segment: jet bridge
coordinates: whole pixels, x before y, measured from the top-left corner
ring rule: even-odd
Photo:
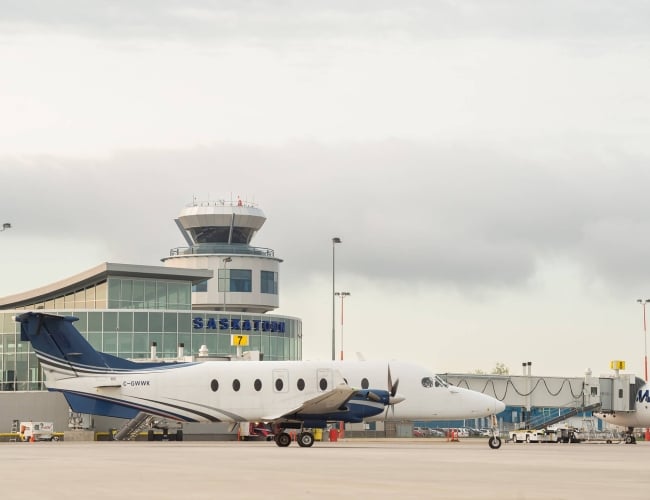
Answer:
[[[641,380],[632,375],[622,375],[607,377],[600,377],[599,382],[600,389],[601,409],[602,413],[624,412],[635,411],[635,398],[638,390],[643,384]]]
[[[635,400],[638,391],[646,382],[632,374],[621,374],[619,371],[625,369],[625,361],[612,361],[609,366],[614,370],[613,374],[601,375],[598,380],[598,387],[595,392],[593,385],[591,389],[591,393],[586,395],[593,403],[596,398],[600,401],[601,413],[635,412]]]
[[[646,383],[645,381],[631,374],[621,374],[620,370],[625,369],[625,361],[612,361],[609,366],[614,370],[614,374],[601,375],[598,380],[598,389],[591,388],[590,395],[597,396],[600,400],[601,406],[598,417],[602,421],[627,428],[623,435],[626,443],[631,444],[636,442],[634,428],[642,423],[637,408],[637,399]],[[650,433],[646,431],[646,437],[650,439]]]

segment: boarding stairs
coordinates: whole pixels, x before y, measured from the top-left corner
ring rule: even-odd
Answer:
[[[560,415],[544,421],[538,422],[530,422],[529,424],[530,428],[540,429],[547,428],[547,427],[558,423],[584,412],[592,411],[597,409],[601,406],[600,403],[595,403],[587,406],[583,406],[574,408],[567,412]]]
[[[127,422],[114,436],[113,440],[122,440],[126,441],[135,439],[138,434],[145,428],[154,423],[155,419],[153,415],[143,412],[139,412],[135,417]]]
[[[10,442],[17,442],[17,438],[19,433],[19,424],[20,424],[19,420],[13,420],[12,422],[11,435],[9,439]]]

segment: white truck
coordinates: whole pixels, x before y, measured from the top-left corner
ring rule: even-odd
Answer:
[[[547,435],[544,429],[536,430],[538,429],[520,429],[516,430],[510,431],[509,436],[510,440],[515,443],[526,442],[528,443],[533,442],[547,442],[551,440],[551,436]]]
[[[54,426],[53,422],[34,422],[31,421],[27,422],[20,422],[19,433],[20,440],[25,442],[34,441],[58,441],[59,437],[54,432]]]
[[[581,441],[578,438],[576,429],[565,425],[552,425],[542,429],[523,429],[510,431],[509,436],[510,440],[515,443],[522,442],[533,443],[531,442],[544,443],[576,443]]]

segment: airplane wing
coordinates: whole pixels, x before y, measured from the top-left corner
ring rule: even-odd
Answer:
[[[357,390],[345,384],[341,384],[333,389],[308,400],[303,402],[300,406],[291,409],[278,415],[270,416],[264,418],[265,421],[272,421],[290,417],[291,415],[302,414],[316,415],[329,413],[337,411],[342,406],[357,392]]]

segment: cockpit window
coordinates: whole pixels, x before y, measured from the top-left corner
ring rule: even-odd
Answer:
[[[447,387],[448,385],[447,383],[442,380],[439,376],[434,376],[436,377],[426,377],[422,378],[421,382],[423,386],[423,387],[427,388],[438,387]]]

